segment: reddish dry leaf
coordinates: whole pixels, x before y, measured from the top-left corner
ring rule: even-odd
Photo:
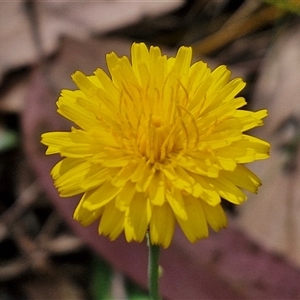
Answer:
[[[0,51],[0,81],[4,73],[9,69],[31,63],[36,60],[37,55],[36,51],[30,30],[30,26],[26,16],[22,8],[23,2],[15,1],[0,2],[0,40],[1,44]]]
[[[232,227],[217,234],[212,234],[210,238],[193,245],[188,243],[181,233],[176,234],[172,246],[161,253],[161,264],[164,271],[161,280],[161,291],[165,299],[276,299],[296,299],[300,297],[300,289],[299,285],[300,273],[281,260],[271,256],[257,247],[240,232]],[[107,238],[97,235],[97,224],[85,228],[72,219],[73,210],[79,198],[63,199],[59,197],[49,173],[55,162],[59,160],[59,157],[45,156],[45,147],[40,144],[40,134],[47,131],[69,129],[70,124],[57,114],[55,103],[58,93],[50,89],[48,82],[39,70],[36,70],[32,76],[32,81],[28,93],[22,123],[25,151],[30,162],[36,172],[45,191],[63,218],[76,233],[91,247],[114,266],[141,285],[146,287],[147,279],[147,247],[145,243],[126,243],[122,236],[114,242],[110,242]],[[53,79],[53,73],[56,78],[52,83],[66,82],[69,77],[70,66],[78,68],[86,66],[85,72],[91,72],[90,68],[104,67],[104,56],[107,51],[113,50],[120,54],[124,54],[129,47],[127,43],[106,41],[102,40],[99,47],[97,43],[90,44],[90,48],[85,44],[81,47],[74,41],[65,42],[71,48],[77,48],[78,53],[73,55],[70,53],[69,61],[58,57],[59,64],[56,71],[50,70],[46,73]],[[62,49],[62,55],[66,55],[68,51]],[[65,60],[69,66],[62,65]],[[55,90],[63,87],[58,85]],[[95,63],[95,56],[99,59]],[[65,79],[58,76],[67,76]],[[84,55],[86,50],[89,55]],[[93,55],[93,46],[95,51]]]

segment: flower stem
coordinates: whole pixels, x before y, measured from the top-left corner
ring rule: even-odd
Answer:
[[[147,235],[149,252],[148,261],[148,283],[150,294],[150,299],[153,300],[160,300],[159,293],[159,260],[160,246],[154,245],[151,243],[150,234],[148,233]]]

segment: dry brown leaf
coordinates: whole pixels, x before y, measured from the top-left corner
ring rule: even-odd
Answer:
[[[35,13],[38,26],[34,34],[31,30],[31,20],[25,9],[25,1],[9,1],[0,3],[0,80],[5,72],[9,69],[33,63],[37,61],[39,56],[36,49],[34,42],[33,34],[40,35],[42,44],[43,54],[46,55],[56,50],[59,44],[59,38],[66,35],[72,37],[84,39],[92,35],[101,33],[133,23],[144,17],[162,14],[172,10],[180,6],[184,0],[164,1],[149,1],[145,0],[135,1],[107,1],[98,1],[33,1],[36,6]]]
[[[267,108],[270,113],[263,128],[259,129],[257,135],[265,139],[271,143],[271,156],[269,160],[252,166],[262,180],[263,184],[257,195],[251,196],[249,202],[240,207],[240,215],[238,223],[243,230],[267,249],[283,255],[300,266],[300,171],[299,158],[300,134],[300,26],[288,32],[285,32],[272,49],[265,61],[257,87],[254,102],[254,109]]]
[[[30,30],[30,25],[27,19],[27,17],[23,9],[23,2],[18,1],[0,2],[0,40],[1,44],[0,51],[0,81],[3,75],[6,70],[34,62],[37,58],[37,54]]]

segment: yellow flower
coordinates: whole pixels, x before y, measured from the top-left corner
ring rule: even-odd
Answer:
[[[42,143],[48,146],[46,154],[59,153],[63,158],[53,169],[51,173],[61,197],[67,197],[84,193],[74,213],[74,218],[86,226],[100,218],[99,233],[114,240],[124,231],[126,240],[141,242],[149,229],[152,243],[168,247],[172,239],[177,222],[188,240],[194,242],[209,235],[209,227],[216,231],[227,226],[226,216],[220,204],[221,197],[235,204],[240,204],[247,198],[241,188],[255,193],[261,183],[257,176],[247,169],[243,164],[268,157],[269,143],[243,133],[263,124],[262,120],[267,114],[266,109],[255,112],[238,109],[246,104],[243,97],[235,97],[246,85],[239,77],[230,81],[230,71],[223,65],[211,71],[202,60],[191,65],[192,51],[191,47],[181,47],[175,57],[167,58],[157,46],[148,48],[142,43],[133,43],[131,51],[131,61],[126,57],[119,58],[114,52],[106,56],[110,77],[101,69],[97,69],[91,77],[77,71],[72,77],[79,89],[74,91],[63,90],[57,104],[59,113],[78,125],[69,132],[50,132],[42,135]]]

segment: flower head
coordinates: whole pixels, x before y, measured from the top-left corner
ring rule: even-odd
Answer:
[[[59,113],[77,125],[68,132],[50,132],[42,135],[42,143],[48,146],[46,154],[58,153],[64,158],[54,166],[51,173],[61,197],[83,194],[74,214],[74,218],[86,226],[100,218],[99,232],[114,241],[123,231],[127,241],[142,241],[148,229],[152,243],[168,247],[173,237],[176,222],[191,243],[208,236],[210,227],[216,231],[227,226],[226,216],[220,204],[222,198],[236,204],[242,203],[247,198],[242,190],[256,192],[261,181],[243,164],[268,157],[269,143],[243,133],[248,130],[263,124],[262,120],[267,114],[266,109],[255,112],[239,109],[246,104],[244,98],[236,96],[246,84],[239,77],[230,81],[230,71],[223,65],[211,71],[202,60],[191,65],[192,51],[191,47],[181,47],[175,57],[167,58],[157,46],[148,48],[142,43],[133,43],[131,51],[131,60],[127,57],[118,57],[114,52],[106,56],[110,77],[101,69],[97,69],[90,77],[78,71],[71,77],[79,88],[75,91],[63,90],[57,104]]]

